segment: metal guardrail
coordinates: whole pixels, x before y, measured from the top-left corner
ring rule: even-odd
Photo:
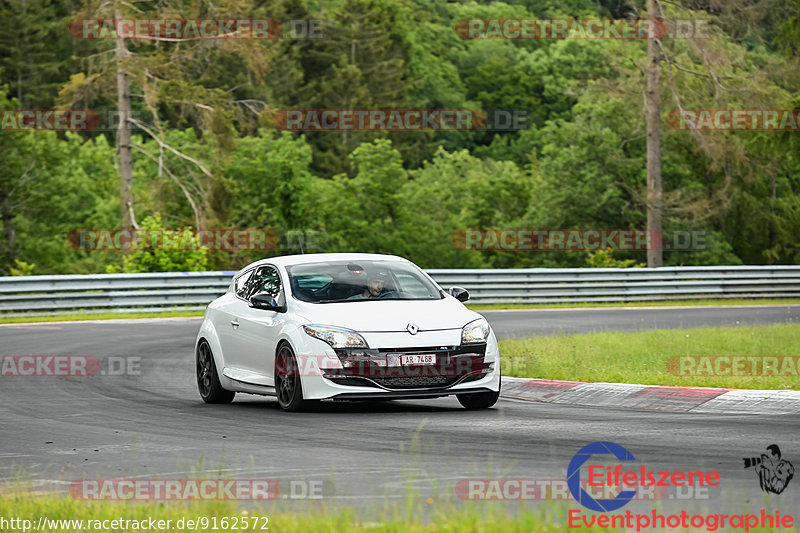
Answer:
[[[800,297],[800,266],[711,266],[707,267],[618,268],[577,268],[549,269],[545,268],[492,270],[473,269],[467,270],[428,270],[429,274],[442,286],[459,285],[469,289],[472,300],[483,303],[615,302],[653,301],[683,299],[766,298]]]
[[[215,271],[211,272],[70,275],[8,277],[0,277],[0,313],[6,316],[21,314],[53,315],[72,313],[128,312],[184,310],[203,310],[207,304],[226,291],[236,271]]]
[[[709,298],[777,298],[800,297],[800,266],[715,266],[711,267],[680,267],[620,269],[611,268],[521,269],[490,269],[428,270],[429,274],[444,288],[456,285],[468,288],[474,303],[622,302]],[[0,313],[6,316],[20,314],[49,314],[152,311],[199,310],[226,290],[235,271],[217,271],[210,272],[33,276],[17,277],[0,277]]]

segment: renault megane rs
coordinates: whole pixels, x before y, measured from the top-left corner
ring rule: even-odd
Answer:
[[[432,398],[453,395],[468,409],[484,409],[496,404],[500,389],[500,362],[496,338],[485,318],[463,306],[470,294],[457,286],[446,292],[421,269],[402,257],[372,254],[312,254],[270,258],[250,264],[235,275],[226,293],[209,304],[196,341],[196,366],[198,389],[205,403],[230,403],[237,392],[275,396],[285,411],[299,411],[321,400],[375,400]]]

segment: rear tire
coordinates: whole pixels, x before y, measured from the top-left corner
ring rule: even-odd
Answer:
[[[468,410],[477,410],[490,408],[496,403],[499,397],[499,391],[495,392],[486,392],[467,394],[463,394],[456,396],[460,404]]]
[[[318,402],[314,401],[304,400],[303,395],[301,378],[299,368],[291,346],[287,343],[284,343],[278,348],[275,360],[275,381],[276,395],[280,406],[284,411],[291,412],[297,412],[309,409]]]
[[[196,369],[198,389],[201,396],[204,402],[212,404],[226,404],[231,402],[235,396],[235,392],[224,389],[221,385],[215,364],[213,354],[208,343],[204,340],[198,345],[196,357]]]

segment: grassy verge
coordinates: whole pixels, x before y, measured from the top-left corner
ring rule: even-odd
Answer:
[[[0,531],[23,531],[23,527],[36,531],[41,517],[46,520],[38,530],[51,532],[102,531],[133,533],[148,531],[180,532],[189,531],[241,531],[294,533],[345,533],[432,533],[436,532],[459,533],[492,532],[515,533],[574,531],[568,528],[567,505],[546,505],[535,509],[520,505],[513,514],[507,507],[493,504],[475,506],[467,504],[438,510],[435,505],[423,502],[427,507],[424,518],[414,504],[404,504],[403,509],[389,508],[380,512],[377,519],[364,520],[354,509],[321,506],[303,511],[270,510],[254,508],[243,509],[234,502],[142,503],[83,502],[66,497],[50,496],[27,497],[0,498],[0,518],[30,520],[27,524],[14,523]],[[165,521],[153,529],[149,524],[150,519]],[[779,530],[754,528],[751,532],[770,532]],[[581,514],[589,519],[599,516],[587,511]],[[609,529],[584,527],[579,530],[604,531]],[[716,531],[730,531],[729,527],[721,527]],[[691,528],[671,531],[698,531]],[[190,521],[200,521],[197,529]],[[779,529],[789,533],[798,529]]]
[[[469,308],[476,311],[484,311],[514,309],[547,309],[590,308],[613,308],[668,307],[699,306],[737,306],[760,305],[800,305],[800,299],[793,298],[777,299],[768,299],[710,299],[626,302],[585,302],[532,304],[522,303],[494,304],[467,304]]]
[[[548,336],[518,340],[500,341],[502,373],[509,376],[596,382],[615,382],[660,385],[760,389],[787,389],[800,390],[800,378],[797,374],[785,376],[768,375],[752,376],[701,375],[687,376],[675,375],[671,371],[680,372],[675,367],[667,366],[670,358],[684,356],[708,356],[727,355],[750,356],[771,356],[800,355],[800,325],[786,325],[725,327],[682,330],[661,330],[630,333],[614,332],[561,336]]]
[[[494,505],[477,507],[467,504],[438,510],[435,504],[423,501],[376,509],[366,519],[359,510],[322,504],[309,506],[306,510],[281,509],[279,505],[263,507],[250,505],[245,508],[232,501],[159,502],[131,503],[101,501],[97,502],[84,502],[65,496],[32,496],[17,495],[9,498],[0,498],[0,517],[30,519],[29,530],[36,530],[40,517],[45,517],[49,526],[41,529],[49,532],[102,531],[138,533],[142,531],[182,532],[187,531],[273,531],[291,533],[324,532],[328,533],[349,532],[391,533],[442,532],[458,533],[487,532],[549,532],[564,531],[567,527],[557,525],[552,514],[544,511],[524,511],[512,514],[503,507]],[[120,522],[116,524],[102,521],[147,521],[151,519],[166,521],[162,525],[170,527],[153,529],[147,525]],[[21,526],[0,531],[23,531]],[[558,522],[567,515],[559,510]],[[74,520],[83,520],[80,528]]]

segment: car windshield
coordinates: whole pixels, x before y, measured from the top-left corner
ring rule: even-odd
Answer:
[[[385,300],[437,300],[443,297],[438,287],[433,283],[414,265],[406,262],[386,260],[360,260],[311,263],[300,264],[287,267],[292,294],[299,300],[314,303],[332,303],[355,302],[380,299]]]

